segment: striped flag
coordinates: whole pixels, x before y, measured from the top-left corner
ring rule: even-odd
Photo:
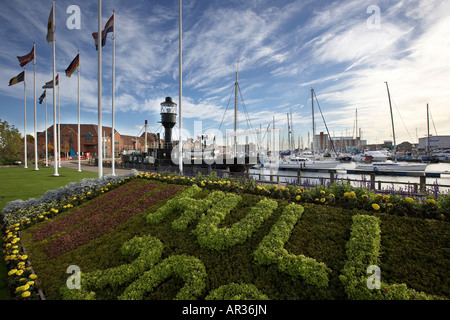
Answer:
[[[44,90],[44,91],[40,97],[39,100],[39,104],[42,104],[43,101],[46,97],[46,90]]]
[[[48,82],[41,88],[46,89],[53,89],[53,80],[52,80]],[[59,82],[59,73],[56,77],[56,82],[55,86],[57,86]]]
[[[34,45],[33,48],[31,52],[24,56],[17,56],[18,59],[21,67],[23,67],[30,62],[34,60]]]
[[[20,74],[13,78],[9,81],[9,86],[11,86],[24,81],[25,71],[22,71]]]
[[[49,44],[52,42],[53,42],[55,30],[55,27],[53,19],[53,5],[52,7],[48,21],[48,30],[47,34],[46,39]]]
[[[114,28],[114,14],[113,14],[106,24],[104,29],[102,32],[102,48],[106,43],[106,38],[108,33],[113,32]],[[98,32],[96,32],[92,34],[93,37],[95,42],[96,50],[98,50]]]
[[[71,77],[71,76],[75,70],[76,70],[79,65],[79,54],[78,54],[71,63],[65,71],[67,77]]]

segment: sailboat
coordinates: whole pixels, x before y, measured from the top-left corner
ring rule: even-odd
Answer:
[[[338,160],[313,160],[308,157],[291,156],[287,158],[282,159],[279,163],[279,168],[282,169],[296,170],[307,169],[332,169],[338,166],[341,162]],[[313,133],[312,152],[313,156],[316,150],[314,137],[315,135],[314,107],[314,98],[315,94],[313,88],[311,88],[312,114],[312,127]],[[331,139],[332,146],[334,150],[334,145]]]
[[[370,164],[364,164],[358,165],[355,169],[379,172],[392,172],[415,171],[425,171],[428,165],[424,163],[411,164],[409,163],[397,162],[397,156],[396,151],[397,147],[395,137],[395,131],[391,100],[390,95],[388,84],[389,83],[385,82],[386,84],[389,102],[391,118],[392,128],[393,133],[394,153],[394,161],[373,162]]]

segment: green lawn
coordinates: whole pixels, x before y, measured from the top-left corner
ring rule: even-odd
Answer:
[[[5,207],[8,202],[19,199],[26,200],[32,198],[39,198],[48,190],[53,190],[66,185],[71,182],[79,181],[85,178],[97,178],[99,173],[83,171],[79,173],[77,170],[65,168],[58,168],[59,177],[54,177],[54,167],[43,168],[39,168],[40,170],[35,172],[34,168],[25,169],[21,167],[16,168],[0,168],[0,211]],[[4,264],[0,262],[0,300],[7,300],[11,299],[9,291],[4,280],[6,276],[6,268]],[[0,247],[3,236],[0,231]]]

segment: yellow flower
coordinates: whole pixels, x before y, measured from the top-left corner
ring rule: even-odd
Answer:
[[[409,197],[406,197],[405,200],[406,201],[409,203],[413,203],[414,201],[415,200]]]
[[[321,198],[320,200],[323,204],[326,200],[326,198]]]
[[[335,195],[331,193],[329,196],[332,198],[335,198]]]
[[[297,195],[296,198],[297,201],[300,201],[301,200],[301,196],[299,195]]]
[[[25,260],[29,257],[27,255],[23,255],[20,257],[21,260]]]
[[[37,275],[35,274],[30,274],[29,277],[30,279],[35,280],[37,277]]]
[[[24,270],[18,270],[16,273],[17,277],[18,276],[22,275],[23,271]]]
[[[320,191],[321,194],[325,194],[326,192],[323,190]]]
[[[284,188],[286,187],[282,186],[281,185],[280,190],[284,191],[286,189]]]
[[[368,197],[368,196],[364,194],[365,195],[360,196],[363,198],[361,199],[367,199]]]
[[[372,207],[375,211],[377,211],[381,208],[380,207],[378,204],[374,203],[373,202]]]
[[[296,192],[298,194],[299,194],[303,191],[301,189],[297,189]]]
[[[10,276],[16,274],[18,270],[17,269],[13,269],[8,272],[8,276]]]
[[[319,199],[317,198],[314,199],[316,200],[314,201],[319,202]]]
[[[25,298],[30,296],[32,294],[28,291],[26,291],[22,293],[22,297]]]
[[[427,199],[426,202],[427,204],[431,204],[436,205],[436,201],[433,199]]]

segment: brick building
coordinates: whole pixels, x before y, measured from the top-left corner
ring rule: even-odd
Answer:
[[[116,129],[114,135],[114,149],[112,145],[112,127],[102,126],[102,135],[104,143],[103,157],[107,158],[111,158],[113,148],[117,159],[122,151],[131,150],[137,150],[144,151],[145,145],[145,132],[140,137],[125,135],[121,135]],[[80,143],[81,155],[95,158],[98,154],[98,125],[92,124],[80,124]],[[77,153],[78,145],[78,124],[60,124],[61,135],[60,136],[60,142],[61,146],[60,151],[62,157],[69,156]],[[45,157],[45,131],[37,133],[38,154]],[[47,136],[49,155],[53,155],[53,125],[47,128]],[[155,133],[147,133],[147,143],[148,147],[156,145],[157,137]]]

